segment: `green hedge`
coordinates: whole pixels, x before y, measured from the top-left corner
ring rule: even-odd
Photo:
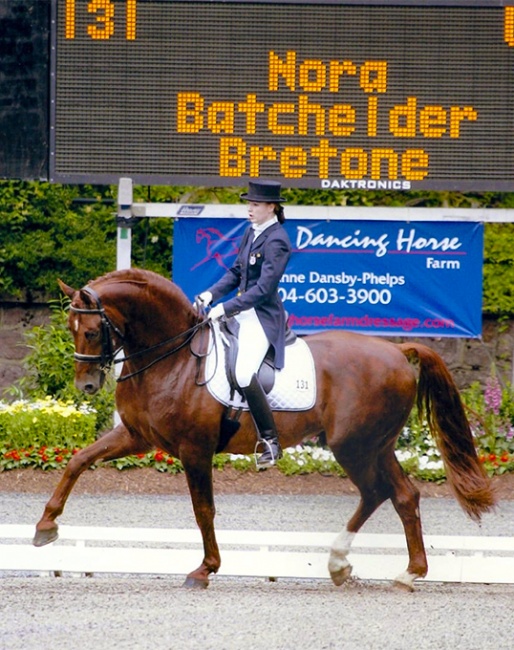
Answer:
[[[0,180],[0,292],[30,300],[37,292],[54,298],[60,294],[55,280],[59,277],[71,286],[79,287],[116,267],[116,186],[64,185],[36,182]],[[296,189],[285,188],[283,192],[289,204],[327,206],[489,208],[514,208],[514,193],[405,192],[339,191]],[[514,316],[514,250],[511,243],[514,232],[514,224],[492,223],[485,226],[483,312],[500,317]],[[173,242],[173,219],[137,219],[132,230],[132,262],[134,266],[150,269],[169,277]],[[202,203],[239,203],[240,188],[157,187],[135,186],[134,201]]]

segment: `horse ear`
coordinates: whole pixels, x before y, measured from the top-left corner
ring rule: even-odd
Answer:
[[[66,295],[70,298],[74,297],[73,296],[76,292],[76,290],[67,285],[59,279],[57,281],[59,285],[59,286],[65,295]]]

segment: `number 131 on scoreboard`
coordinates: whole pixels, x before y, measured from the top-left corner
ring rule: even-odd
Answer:
[[[110,38],[114,35],[117,22],[115,14],[115,5],[114,0],[90,0],[86,6],[87,13],[91,15],[91,21],[87,26],[87,33],[93,40],[106,40]],[[137,0],[125,0],[126,7],[125,12],[125,36],[126,40],[135,40],[136,36],[136,24]],[[76,9],[77,0],[64,0],[65,6],[65,39],[73,39],[76,37]]]

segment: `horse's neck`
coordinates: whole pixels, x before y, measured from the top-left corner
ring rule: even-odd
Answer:
[[[169,295],[165,292],[136,292],[132,289],[121,295],[111,297],[113,309],[119,311],[125,322],[125,329],[128,334],[126,342],[132,347],[141,348],[159,344],[164,340],[178,337],[192,327],[194,321],[192,311],[188,303],[173,294]],[[125,286],[130,289],[130,283]]]
[[[154,345],[164,340],[179,337],[190,329],[193,324],[192,319],[183,312],[176,312],[174,308],[164,309],[159,309],[153,304],[149,304],[146,309],[141,310],[141,314],[137,320],[131,324],[131,329],[134,333],[134,338],[141,341],[145,341],[147,345]]]

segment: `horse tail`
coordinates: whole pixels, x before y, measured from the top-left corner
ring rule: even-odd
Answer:
[[[441,357],[433,350],[423,344],[413,343],[405,343],[397,345],[409,361],[419,361],[419,369],[417,400],[418,411],[420,415],[424,412],[431,433],[434,438],[442,458],[448,481],[460,506],[474,520],[479,521],[483,513],[493,510],[497,500],[491,482],[478,458],[471,430],[458,389],[447,367]]]

